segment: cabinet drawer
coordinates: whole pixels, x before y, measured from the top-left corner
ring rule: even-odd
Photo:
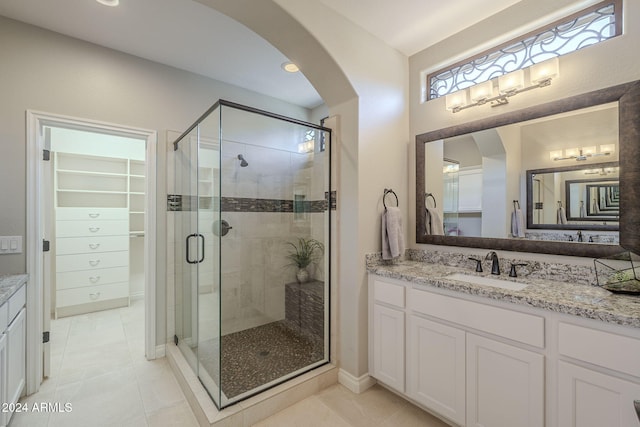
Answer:
[[[583,327],[567,323],[559,322],[559,350],[560,354],[620,372],[640,377],[640,364],[638,358],[640,354],[640,340],[616,334]]]
[[[56,208],[56,220],[126,220],[128,216],[128,209],[124,208]]]
[[[81,288],[60,290],[56,292],[56,303],[57,307],[64,307],[88,303],[104,301],[120,298],[129,297],[129,288],[128,283],[116,283],[106,285],[85,287]]]
[[[92,254],[63,255],[56,257],[56,272],[62,272],[88,270],[93,270],[97,269],[128,266],[129,260],[129,251],[121,251],[119,252],[108,252]]]
[[[0,337],[2,337],[2,334],[6,329],[8,325],[8,303],[5,302],[5,303],[0,306]]]
[[[26,285],[23,285],[12,295],[8,301],[8,323],[11,323],[12,321],[26,304]]]
[[[129,236],[96,236],[94,237],[69,237],[56,239],[56,255],[78,254],[87,253],[125,251],[129,249]]]
[[[90,220],[88,221],[56,221],[56,237],[74,237],[97,236],[124,235],[128,235],[129,231],[128,220],[110,220],[106,221]]]
[[[66,272],[56,274],[56,289],[58,290],[101,285],[129,281],[129,272],[128,267],[117,267],[101,269]]]
[[[544,317],[532,315],[460,299],[411,288],[408,298],[408,307],[415,312],[432,316],[478,330],[544,349]]]
[[[376,278],[374,281],[374,301],[385,303],[398,307],[403,308],[405,307],[405,286],[393,284]]]

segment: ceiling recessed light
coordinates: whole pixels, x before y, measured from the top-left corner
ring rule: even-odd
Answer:
[[[286,62],[281,65],[281,67],[286,71],[292,73],[298,72],[299,71],[299,67],[295,64],[291,62]]]
[[[96,0],[97,2],[106,6],[115,7],[119,5],[119,0]]]

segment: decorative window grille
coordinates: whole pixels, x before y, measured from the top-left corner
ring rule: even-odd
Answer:
[[[622,31],[622,0],[607,0],[574,14],[482,53],[430,74],[427,76],[428,100],[434,99],[492,79],[516,70],[525,68],[555,56],[560,56],[620,35]]]

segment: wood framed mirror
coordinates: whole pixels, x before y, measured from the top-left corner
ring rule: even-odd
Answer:
[[[640,162],[636,159],[640,159],[640,80],[619,85],[493,117],[421,134],[416,136],[416,242],[419,243],[492,249],[590,257],[600,257],[627,250],[640,252]],[[504,237],[476,237],[460,235],[433,235],[427,233],[426,192],[433,193],[426,182],[427,176],[438,169],[434,167],[428,168],[425,155],[428,144],[446,139],[483,131],[488,131],[505,126],[602,105],[617,102],[619,161],[619,244],[607,244],[538,240]],[[512,201],[507,199],[501,201],[505,206]],[[520,192],[520,200],[524,201],[524,196]],[[439,167],[439,174],[444,170]]]

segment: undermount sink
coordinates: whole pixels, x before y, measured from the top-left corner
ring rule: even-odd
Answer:
[[[498,279],[490,277],[479,276],[463,274],[464,273],[457,273],[444,277],[447,279],[459,281],[482,286],[488,286],[517,291],[525,289],[528,285],[521,283]]]

